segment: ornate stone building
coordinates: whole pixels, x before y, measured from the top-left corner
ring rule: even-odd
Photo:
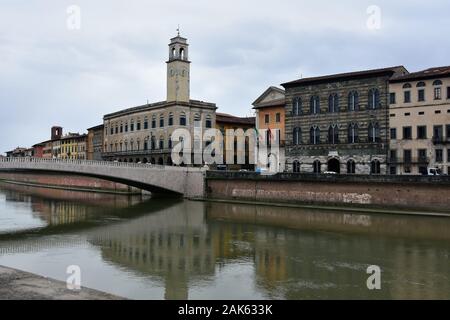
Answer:
[[[87,146],[87,159],[90,160],[94,160],[101,161],[102,159],[102,153],[104,133],[104,125],[99,125],[88,129]]]
[[[104,116],[104,132],[103,159],[108,160],[161,164],[172,165],[171,151],[173,146],[178,142],[172,141],[172,132],[178,128],[185,128],[189,130],[193,140],[194,134],[194,128],[204,131],[209,128],[214,128],[216,119],[215,114],[216,104],[190,99],[190,65],[187,39],[179,35],[171,39],[169,46],[169,59],[167,63],[167,100],[118,111]]]
[[[389,81],[392,77],[409,73],[403,66],[355,72],[301,79],[283,84],[286,92],[286,163],[288,171],[295,172],[318,173],[326,171],[354,174],[385,174],[387,170],[387,160],[389,144],[388,127],[389,97]]]

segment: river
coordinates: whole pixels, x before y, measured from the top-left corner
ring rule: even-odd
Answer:
[[[450,218],[365,213],[209,202],[79,192],[0,184],[0,264],[64,281],[68,278],[68,266],[80,266],[82,286],[133,299],[450,299]],[[367,268],[373,265],[380,267],[380,289],[369,290],[367,284],[368,275]]]

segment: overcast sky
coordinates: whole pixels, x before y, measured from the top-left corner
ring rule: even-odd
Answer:
[[[29,146],[50,138],[50,126],[61,125],[66,132],[85,132],[86,128],[102,123],[103,114],[146,103],[166,100],[166,64],[169,39],[176,35],[176,28],[180,23],[182,36],[187,37],[190,45],[191,75],[191,98],[217,103],[219,111],[243,116],[251,114],[251,104],[267,87],[304,77],[398,65],[404,65],[410,72],[434,66],[450,65],[450,42],[448,37],[450,5],[448,0],[371,1],[359,0],[349,1],[253,0],[223,1],[197,0],[130,0],[126,1],[110,0],[0,0],[0,154],[17,146]],[[80,8],[80,29],[76,29],[76,18],[66,10],[73,4]],[[381,20],[377,20],[377,14],[367,13],[371,5],[379,6]]]

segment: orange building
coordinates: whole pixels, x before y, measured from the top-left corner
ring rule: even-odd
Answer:
[[[285,107],[286,103],[284,90],[273,86],[271,86],[259,97],[253,103],[253,108],[256,113],[256,129],[260,132],[265,129],[270,131],[273,136],[278,129],[280,134],[277,136],[280,148],[279,157],[277,160],[278,171],[284,171],[285,167],[285,163],[284,159],[285,153]]]

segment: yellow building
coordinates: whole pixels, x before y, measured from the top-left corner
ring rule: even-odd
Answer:
[[[279,134],[277,137],[280,149],[279,152],[277,171],[284,171],[285,167],[285,107],[286,103],[285,98],[285,91],[279,88],[271,86],[252,104],[256,114],[256,127],[259,133],[265,131],[267,135],[270,129],[271,134],[275,134],[276,130],[279,130]]]
[[[389,111],[390,129],[389,174],[426,174],[428,168],[436,168],[442,173],[450,174],[450,67],[436,67],[390,79],[390,104]]]
[[[61,151],[61,159],[82,160],[86,160],[87,158],[86,153],[87,155],[87,134],[81,134],[83,135],[70,133],[60,139]]]

